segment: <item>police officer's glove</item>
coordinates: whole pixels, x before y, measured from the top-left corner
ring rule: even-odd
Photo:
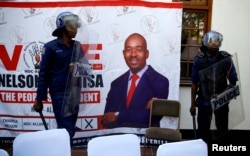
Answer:
[[[216,97],[220,94],[213,94],[211,97],[211,99],[218,98]]]
[[[43,102],[42,101],[38,101],[36,98],[34,105],[33,104],[33,109],[37,112],[41,112],[43,109]]]

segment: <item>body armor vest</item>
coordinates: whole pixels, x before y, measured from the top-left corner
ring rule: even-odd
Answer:
[[[198,93],[199,97],[205,100],[210,100],[212,96],[212,95],[221,93],[222,92],[227,88],[227,67],[229,62],[227,61],[231,61],[230,54],[227,54],[229,53],[223,51],[219,51],[219,52],[215,59],[213,60],[207,60],[209,59],[207,54],[202,52],[198,54],[199,66],[199,77],[200,81],[199,85],[199,89]]]

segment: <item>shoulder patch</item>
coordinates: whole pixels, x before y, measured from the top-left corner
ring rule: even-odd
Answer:
[[[200,52],[196,55],[201,58],[205,56],[205,53],[204,52]]]
[[[220,51],[220,54],[225,57],[231,56],[232,55],[227,52],[225,51]]]

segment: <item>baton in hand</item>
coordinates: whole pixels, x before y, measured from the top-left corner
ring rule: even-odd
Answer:
[[[195,140],[197,138],[196,131],[196,124],[195,115],[192,115],[193,120],[193,124],[194,136]]]
[[[40,116],[42,120],[44,126],[47,131],[48,129],[48,127],[44,117],[42,111],[39,111]]]

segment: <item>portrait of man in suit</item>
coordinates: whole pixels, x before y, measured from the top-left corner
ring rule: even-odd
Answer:
[[[149,121],[150,111],[150,107],[153,99],[158,98],[167,99],[169,94],[169,80],[164,76],[155,70],[152,66],[147,64],[147,60],[149,56],[149,51],[147,48],[147,41],[141,34],[137,33],[133,33],[127,37],[124,43],[123,56],[127,65],[130,69],[110,83],[111,85],[106,99],[106,103],[104,113],[101,122],[104,128],[129,127],[140,128],[144,128],[148,127]],[[154,122],[156,126],[159,126],[160,119],[155,119]]]

